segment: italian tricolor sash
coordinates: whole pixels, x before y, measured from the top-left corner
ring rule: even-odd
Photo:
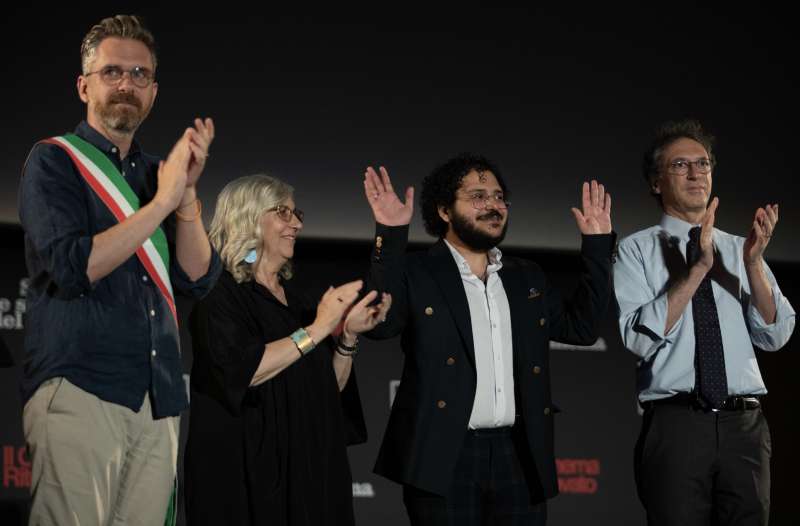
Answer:
[[[68,134],[41,141],[59,146],[66,151],[84,179],[120,223],[140,209],[139,199],[128,183],[108,157],[93,145],[74,134]],[[160,225],[135,253],[166,301],[177,325],[178,321],[173,292],[169,276],[169,250],[165,234]]]

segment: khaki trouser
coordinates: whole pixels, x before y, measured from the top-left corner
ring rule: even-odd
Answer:
[[[90,525],[163,525],[176,472],[179,425],[179,416],[153,420],[148,395],[138,413],[123,406],[106,402],[72,384],[64,378],[53,378],[43,383],[24,407],[23,417],[24,431],[32,461],[32,502],[29,525],[85,526]]]

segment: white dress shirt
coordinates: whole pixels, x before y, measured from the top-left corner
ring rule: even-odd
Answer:
[[[514,424],[515,416],[512,340],[510,312],[507,296],[498,272],[502,267],[500,249],[494,248],[490,251],[485,283],[473,273],[464,257],[451,245],[445,240],[459,268],[469,307],[475,353],[475,362],[477,374],[477,383],[473,407],[468,426],[473,429],[509,426]]]

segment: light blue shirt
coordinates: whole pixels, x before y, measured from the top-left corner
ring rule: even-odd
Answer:
[[[690,230],[694,225],[665,214],[659,225],[638,232],[621,240],[614,269],[614,282],[621,336],[625,347],[641,358],[637,368],[637,385],[640,400],[645,401],[668,397],[681,392],[691,392],[695,385],[694,357],[695,353],[695,338],[691,302],[668,333],[664,334],[667,316],[667,292],[672,283],[687,272],[685,252]],[[750,288],[743,261],[744,238],[715,229],[712,236],[715,249],[714,266],[709,273],[720,322],[729,395],[766,394],[766,390],[755,356],[754,345],[765,351],[777,351],[789,340],[795,325],[795,312],[787,299],[782,294],[769,267],[764,263],[765,272],[771,287],[777,310],[775,323],[767,324],[750,301]]]

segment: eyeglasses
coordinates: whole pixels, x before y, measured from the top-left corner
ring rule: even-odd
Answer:
[[[120,83],[127,72],[132,83],[139,88],[146,88],[154,81],[154,73],[150,69],[139,66],[127,70],[115,65],[107,65],[100,69],[83,75],[87,77],[94,74],[98,74],[103,82],[110,86],[114,86]]]
[[[700,174],[707,174],[711,172],[714,162],[708,158],[702,158],[694,161],[690,161],[685,159],[676,159],[667,164],[667,171],[672,174],[684,176],[688,174],[690,166],[693,165],[696,172]]]
[[[268,212],[275,211],[280,219],[287,223],[291,223],[292,218],[293,214],[302,224],[304,217],[304,212],[296,208],[292,209],[285,205],[279,205],[265,211]]]
[[[484,209],[491,203],[495,209],[505,210],[510,206],[510,202],[505,200],[503,194],[492,194],[490,195],[484,192],[475,192],[466,196],[458,197],[458,199],[469,200],[474,208],[478,210]]]

